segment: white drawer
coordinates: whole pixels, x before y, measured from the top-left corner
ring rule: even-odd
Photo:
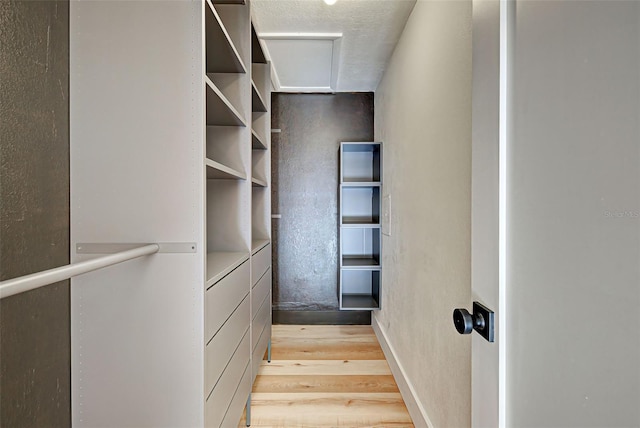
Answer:
[[[249,274],[250,266],[248,260],[219,281],[206,291],[205,300],[205,343],[209,340],[229,317],[233,311],[248,293],[249,289]]]
[[[266,324],[270,323],[271,317],[271,308],[270,293],[268,293],[257,312],[252,324],[252,350],[257,346],[258,340]]]
[[[252,384],[254,382],[259,370],[260,365],[263,360],[268,344],[269,340],[271,336],[271,323],[268,323],[264,328],[261,334],[253,351],[252,358]]]
[[[270,244],[261,249],[261,250],[251,257],[252,269],[252,279],[251,284],[254,285],[263,275],[266,271],[271,265],[271,246]]]
[[[224,419],[220,426],[221,428],[232,427],[237,427],[242,415],[252,386],[250,369],[247,367],[244,373],[237,390],[228,409]]]
[[[210,427],[220,427],[226,412],[230,405],[239,385],[244,385],[243,389],[247,389],[245,377],[250,370],[249,364],[250,360],[249,347],[249,335],[247,331],[233,357],[229,363],[212,393],[206,400],[205,407],[205,426]],[[244,397],[245,402],[247,397]]]
[[[270,269],[267,270],[267,271],[254,287],[252,290],[252,294],[251,298],[252,302],[252,319],[254,318],[266,296],[271,289],[271,281],[272,281]]]
[[[243,345],[237,346],[246,334],[248,340],[249,334],[246,333],[249,328],[250,317],[249,298],[245,298],[240,305],[213,338],[206,346],[205,355],[205,394],[209,394],[225,369],[225,367],[232,358],[239,358],[237,354],[241,351],[243,352],[240,358],[249,357],[249,347],[248,342],[246,352],[241,349]]]

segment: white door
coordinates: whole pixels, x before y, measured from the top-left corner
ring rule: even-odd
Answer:
[[[472,122],[472,299],[483,304],[495,312],[494,342],[490,343],[478,334],[472,333],[472,427],[499,427],[501,337],[500,330],[502,315],[500,305],[500,175],[500,0],[473,0],[473,67]]]
[[[640,2],[473,0],[473,126],[472,298],[496,311],[496,342],[488,343],[475,332],[472,336],[472,423],[474,427],[517,426],[555,427],[614,426],[640,426],[640,245]]]

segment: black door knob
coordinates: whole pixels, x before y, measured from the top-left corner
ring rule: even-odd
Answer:
[[[463,308],[454,309],[453,316],[454,325],[459,334],[470,334],[474,329],[490,342],[494,342],[494,312],[490,310],[478,302],[473,302],[473,314],[469,313],[469,311]]]
[[[470,334],[473,330],[473,318],[471,314],[466,309],[462,308],[458,308],[453,310],[453,319],[456,330],[461,334]]]

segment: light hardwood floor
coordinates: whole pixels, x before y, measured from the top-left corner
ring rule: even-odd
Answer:
[[[414,427],[373,330],[370,326],[310,326],[274,325],[272,339],[272,363],[263,362],[253,388],[251,427]],[[239,426],[245,426],[244,417]]]

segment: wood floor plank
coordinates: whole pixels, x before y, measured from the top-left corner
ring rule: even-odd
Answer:
[[[354,342],[347,339],[333,339],[286,341],[279,339],[276,341],[272,341],[272,359],[285,360],[316,359],[337,360],[335,359],[362,360],[385,360],[384,354],[380,346],[377,342]]]
[[[332,375],[318,376],[298,375],[276,376],[268,376],[258,375],[253,387],[253,392],[292,392],[296,393],[305,392],[369,393],[370,392],[380,393],[399,392],[397,385],[392,375],[369,376],[357,375],[344,375],[340,376]]]
[[[329,339],[350,338],[355,340],[359,338],[370,339],[376,340],[375,334],[371,326],[352,326],[298,325],[273,325],[273,337],[280,339]]]
[[[327,426],[338,427],[350,426],[359,427],[382,426],[413,426],[400,393],[253,393],[252,398],[252,423],[261,426],[266,425],[287,427],[306,426],[318,427]]]
[[[264,376],[275,375],[314,375],[318,376],[329,375],[392,375],[386,360],[272,360],[271,364],[264,361],[261,364],[259,374]]]

